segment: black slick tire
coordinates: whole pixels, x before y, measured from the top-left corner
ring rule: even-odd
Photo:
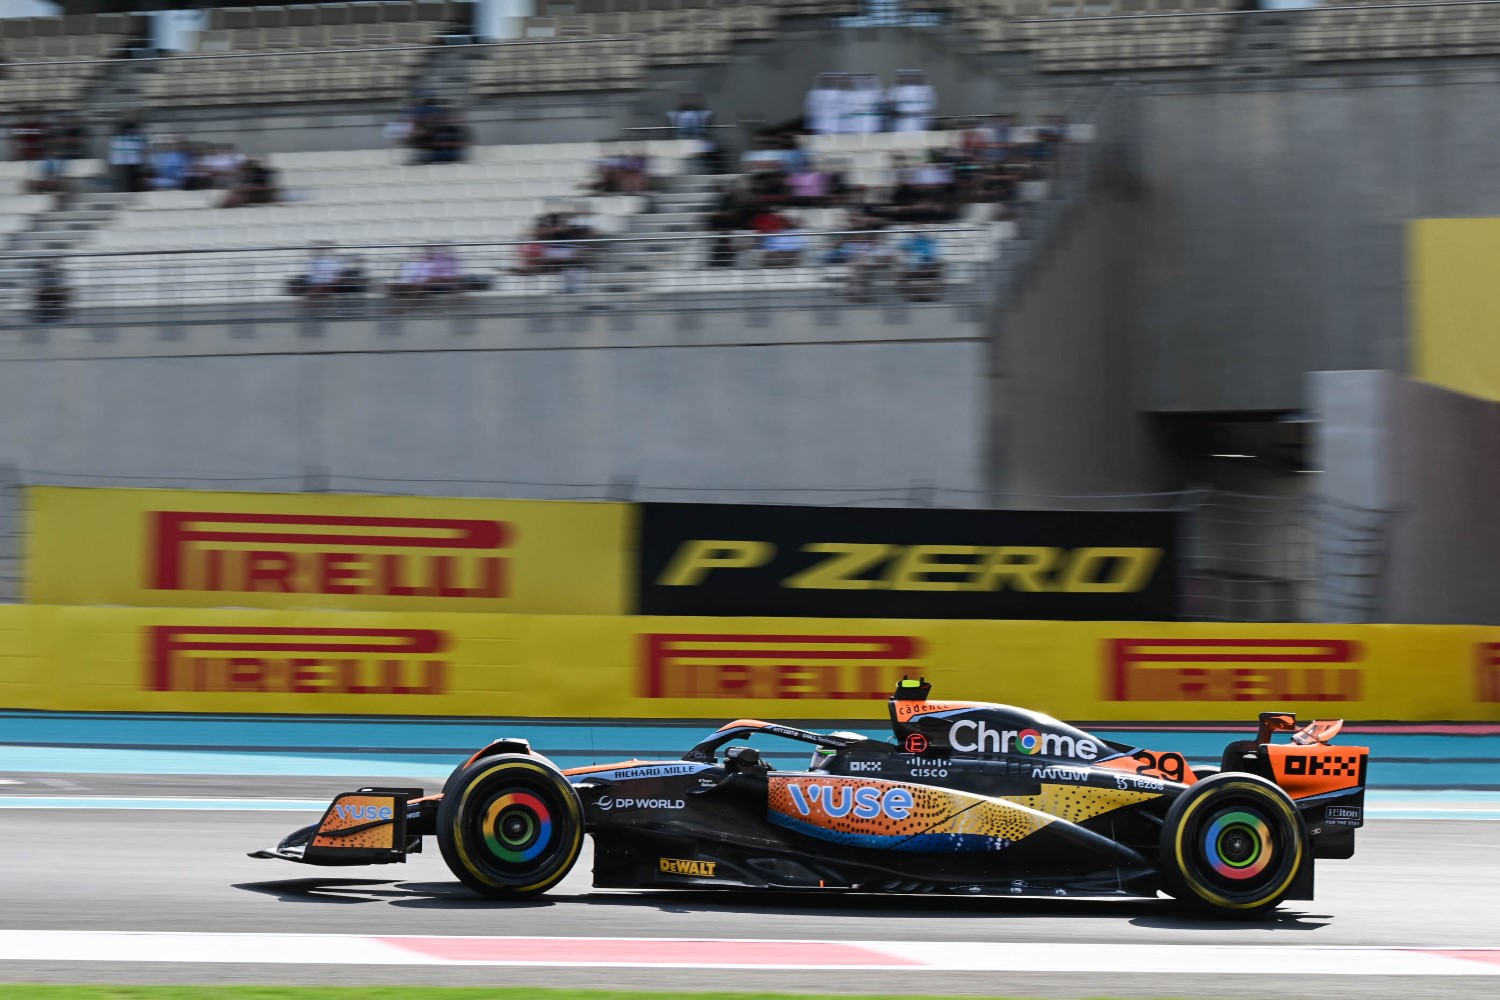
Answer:
[[[1282,789],[1258,776],[1234,772],[1211,775],[1196,783],[1174,801],[1164,820],[1160,845],[1160,861],[1167,892],[1190,909],[1203,914],[1240,919],[1264,915],[1276,907],[1293,886],[1307,853],[1307,835],[1293,802]]]
[[[520,753],[484,757],[462,768],[448,782],[436,816],[436,837],[441,853],[450,870],[470,889],[496,899],[519,899],[542,894],[562,880],[572,868],[581,850],[584,826],[581,805],[566,777],[550,764]]]

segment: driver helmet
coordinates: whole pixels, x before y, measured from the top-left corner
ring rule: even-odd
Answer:
[[[826,771],[839,752],[839,748],[823,746],[819,746],[814,749],[807,768],[812,771]],[[858,733],[839,731],[828,735],[849,740],[864,740],[868,738]]]

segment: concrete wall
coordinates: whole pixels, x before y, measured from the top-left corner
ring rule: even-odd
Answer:
[[[1145,86],[1140,123],[1147,204],[1137,252],[1142,263],[1132,328],[1144,375],[1142,407],[1169,411],[1302,409],[1304,372],[1341,369],[1406,370],[1403,223],[1419,216],[1500,214],[1500,134],[1489,125],[1500,113],[1500,71],[1492,65],[1431,60],[1399,73],[1352,70],[1341,76],[1304,76],[1245,84],[1211,81]]]
[[[1174,488],[1180,483],[1152,431],[1148,416],[1133,407],[1134,385],[1142,369],[1130,355],[1124,333],[1130,297],[1129,259],[1140,212],[1132,203],[1104,195],[1080,215],[998,318],[992,403],[992,426],[999,490],[1023,495],[1150,491]]]
[[[643,487],[768,488],[758,499],[825,502],[903,496],[914,482],[971,491],[981,487],[983,356],[980,327],[957,309],[922,310],[921,326],[881,323],[879,310],[859,310],[841,325],[819,326],[807,315],[789,314],[768,325],[731,312],[685,329],[670,315],[636,317],[633,331],[614,330],[604,318],[583,319],[573,330],[539,333],[522,321],[487,320],[484,332],[416,323],[404,333],[361,322],[329,323],[320,338],[289,353],[275,340],[241,342],[236,356],[222,353],[231,331],[205,326],[170,344],[124,341],[77,357],[68,336],[13,353],[0,368],[0,464],[14,464],[32,481],[141,484],[140,477],[227,488],[298,489],[310,469],[339,488],[464,495],[598,497],[622,479]],[[675,499],[718,499],[717,493],[648,494]],[[808,492],[846,488],[876,491],[869,495]]]
[[[1500,493],[1500,405],[1383,372],[1325,372],[1312,376],[1309,391],[1321,421],[1318,454],[1324,470],[1317,485],[1319,495],[1334,503],[1385,507],[1392,511],[1381,569],[1380,619],[1397,622],[1500,624],[1500,524],[1495,505]]]

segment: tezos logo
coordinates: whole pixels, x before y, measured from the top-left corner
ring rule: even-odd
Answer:
[[[1012,753],[1058,757],[1074,757],[1085,760],[1093,760],[1098,757],[1099,745],[1089,739],[1078,739],[1066,734],[1043,733],[1031,728],[1018,731],[990,729],[982,720],[966,719],[953,723],[948,732],[949,743],[954,749],[965,752]]]
[[[909,790],[899,787],[882,788],[871,785],[859,786],[791,783],[787,786],[794,805],[802,816],[809,816],[816,804],[829,818],[841,818],[851,815],[859,819],[871,819],[883,817],[899,821],[909,818],[915,803],[913,795]]]

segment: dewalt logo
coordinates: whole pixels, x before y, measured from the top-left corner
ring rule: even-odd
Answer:
[[[903,635],[774,635],[706,633],[652,633],[641,636],[640,695],[647,698],[756,698],[790,700],[809,699],[885,699],[904,674],[922,671],[920,639]]]
[[[146,628],[147,657],[143,688],[160,692],[271,693],[355,695],[440,695],[447,692],[448,663],[443,655],[450,644],[447,633],[435,629],[305,628],[165,625]]]
[[[659,869],[660,873],[712,878],[715,874],[717,863],[697,860],[688,860],[664,858],[659,858]]]
[[[439,518],[157,511],[150,513],[148,588],[165,591],[191,590],[224,592],[463,598],[501,598],[507,594],[506,550],[514,533],[508,523],[498,521]]]

